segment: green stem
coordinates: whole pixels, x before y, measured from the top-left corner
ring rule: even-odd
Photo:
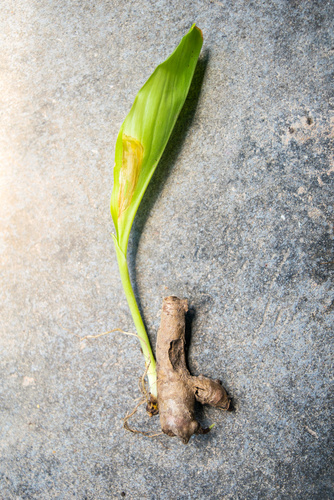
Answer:
[[[145,361],[145,366],[147,370],[147,375],[149,386],[149,390],[152,396],[157,397],[157,386],[156,363],[145,327],[138,307],[131,283],[129,273],[126,257],[120,248],[116,238],[113,234],[113,236],[122,284],[136,329]]]

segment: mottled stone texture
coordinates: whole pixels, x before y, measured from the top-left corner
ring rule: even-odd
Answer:
[[[331,338],[333,327],[333,178],[334,174],[332,69],[334,51],[333,2],[324,0],[118,1],[10,0],[1,4],[0,105],[0,226],[1,269],[0,274],[0,498],[7,499],[217,499],[333,499],[330,480]],[[171,139],[138,214],[130,243],[131,271],[150,335],[154,344],[163,296],[187,297],[192,310],[191,341],[188,358],[191,372],[221,379],[233,399],[234,413],[205,409],[198,417],[204,427],[216,422],[211,434],[192,438],[187,446],[166,436],[150,439],[123,431],[121,418],[136,405],[137,381],[144,368],[137,340],[117,333],[80,343],[78,337],[119,327],[132,332],[133,326],[121,287],[110,233],[113,229],[108,207],[112,184],[113,149],[119,127],[139,89],[159,62],[168,56],[194,21],[204,32],[204,46],[191,91]],[[159,418],[147,419],[143,408],[132,422],[134,428],[157,431]]]

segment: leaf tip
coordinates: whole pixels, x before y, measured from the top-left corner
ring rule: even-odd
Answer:
[[[195,29],[198,30],[202,39],[203,42],[203,33],[201,29],[197,26],[195,24]]]

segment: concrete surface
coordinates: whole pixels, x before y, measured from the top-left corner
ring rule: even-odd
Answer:
[[[330,385],[332,381],[331,340],[333,320],[333,101],[331,71],[333,67],[333,2],[324,0],[122,1],[15,0],[1,3],[1,147],[1,293],[1,383],[0,499],[11,499],[322,499],[333,498],[331,467]],[[203,424],[217,423],[211,434],[193,438],[188,446],[164,436],[150,439],[124,431],[121,418],[136,405],[138,379],[144,368],[136,339],[115,334],[80,343],[78,337],[119,327],[132,332],[133,326],[121,287],[110,233],[114,230],[109,212],[114,146],[117,132],[138,90],[159,62],[168,56],[194,21],[202,28],[205,40],[202,55],[186,105],[136,220],[130,247],[130,264],[144,316],[153,342],[157,331],[162,297],[171,294],[187,297],[194,310],[189,361],[191,371],[222,379],[234,400],[235,411],[228,414],[205,408],[199,416]],[[139,429],[158,430],[158,419],[147,420],[142,409],[131,423]]]

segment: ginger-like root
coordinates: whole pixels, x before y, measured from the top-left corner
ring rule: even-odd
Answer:
[[[185,345],[185,314],[188,309],[187,300],[171,296],[164,299],[162,309],[161,322],[157,337],[157,382],[158,404],[162,432],[170,436],[179,436],[186,445],[193,434],[202,434],[210,431],[207,429],[203,429],[195,418],[194,409],[196,400],[203,404],[208,404],[215,407],[228,410],[230,402],[227,393],[218,380],[213,380],[203,376],[191,376],[186,366]]]

